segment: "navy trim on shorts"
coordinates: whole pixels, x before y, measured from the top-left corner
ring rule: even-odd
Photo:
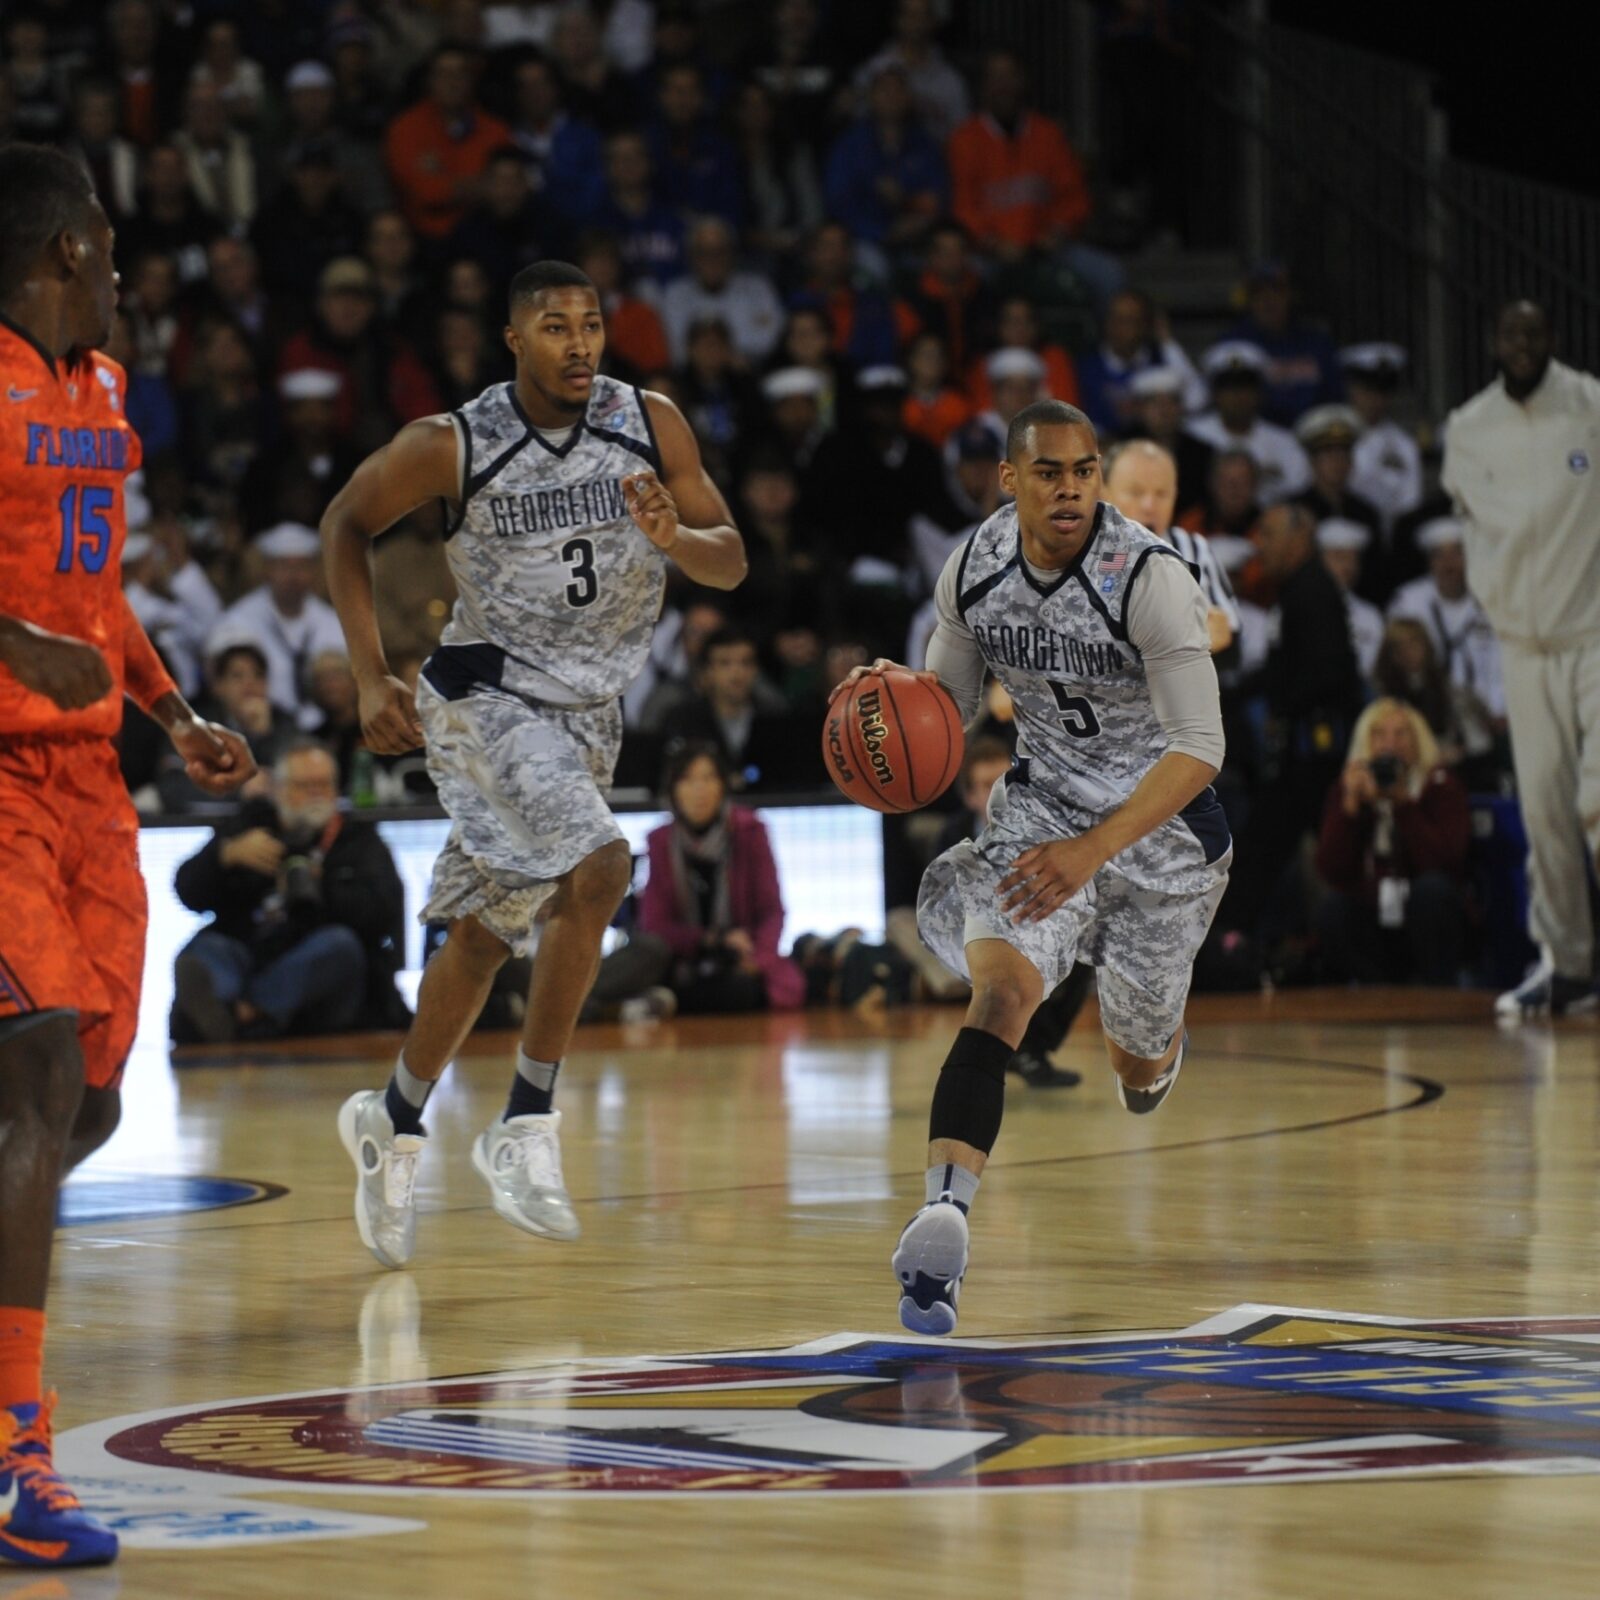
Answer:
[[[1208,785],[1199,795],[1180,811],[1178,815],[1201,846],[1208,865],[1216,863],[1233,845],[1231,833],[1224,809],[1213,787]]]
[[[453,702],[466,698],[477,686],[498,688],[502,683],[507,655],[500,647],[487,643],[439,646],[423,665],[421,675],[446,701]]]

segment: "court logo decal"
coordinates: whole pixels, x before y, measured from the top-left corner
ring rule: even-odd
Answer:
[[[1248,1304],[1176,1333],[1003,1341],[923,1341],[844,1334],[782,1351],[716,1353],[258,1399],[114,1421],[67,1436],[69,1477],[101,1472],[179,1473],[189,1485],[225,1480],[229,1495],[291,1489],[572,1494],[1093,1489],[1465,1473],[1600,1473],[1600,1318],[1416,1321]]]
[[[102,1225],[236,1207],[277,1198],[288,1192],[283,1186],[250,1180],[124,1173],[90,1173],[75,1176],[61,1191],[57,1219],[59,1227]]]

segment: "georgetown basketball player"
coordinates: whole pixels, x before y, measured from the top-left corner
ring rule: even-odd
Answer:
[[[425,741],[429,770],[453,823],[422,919],[448,924],[448,938],[425,969],[416,1014],[387,1090],[358,1092],[340,1110],[339,1133],[357,1168],[356,1219],[363,1242],[385,1266],[404,1266],[415,1248],[413,1189],[427,1095],[476,1022],[497,970],[511,952],[537,947],[512,1092],[505,1113],[479,1135],[471,1154],[501,1216],[530,1233],[567,1240],[580,1231],[561,1174],[554,1079],[599,961],[602,936],[630,882],[630,851],[604,799],[622,737],[619,697],[642,666],[661,607],[668,559],[698,584],[732,589],[747,570],[740,537],[682,415],[670,401],[596,373],[605,340],[598,295],[585,275],[562,262],[537,262],[513,279],[507,343],[516,358],[516,380],[494,386],[457,412],[412,423],[359,468],[322,520],[331,596],[343,623],[358,684],[364,741],[377,753],[399,753]],[[460,598],[414,695],[388,669],[376,622],[369,541],[420,505],[444,504],[446,550]]]
[[[1207,606],[1187,565],[1172,547],[1101,501],[1101,467],[1093,427],[1081,410],[1046,400],[1022,409],[1010,424],[1001,484],[1016,500],[986,520],[950,558],[936,589],[938,620],[927,663],[970,720],[987,670],[997,676],[1016,706],[1017,760],[992,793],[987,828],[939,857],[926,873],[918,901],[919,929],[930,948],[974,986],[968,1014],[943,1066],[933,1098],[925,1205],[905,1228],[893,1257],[904,1326],[921,1333],[950,1333],[968,1253],[967,1214],[1001,1123],[1006,1067],[1035,1008],[1081,958],[1096,967],[1102,1023],[1123,1106],[1140,1114],[1156,1109],[1170,1090],[1184,1058],[1183,1017],[1193,962],[1225,888],[1232,841],[1209,782],[1222,764],[1223,738],[1216,676],[1208,650]]]

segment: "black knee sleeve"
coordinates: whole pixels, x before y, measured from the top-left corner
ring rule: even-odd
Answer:
[[[988,1154],[996,1140],[1002,1119],[1006,1068],[1015,1052],[1003,1039],[982,1030],[964,1026],[955,1039],[937,1081],[930,1117],[929,1140],[947,1139],[960,1141]]]

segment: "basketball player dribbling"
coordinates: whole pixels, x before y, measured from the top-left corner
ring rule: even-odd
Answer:
[[[697,583],[731,590],[746,573],[742,542],[683,416],[669,400],[597,374],[606,338],[596,289],[578,269],[553,260],[526,267],[512,280],[506,341],[517,362],[514,382],[495,385],[458,411],[413,422],[359,468],[322,520],[331,592],[350,648],[366,745],[393,754],[426,742],[429,770],[453,822],[422,920],[448,924],[448,937],[425,968],[415,1017],[386,1090],[360,1091],[341,1108],[338,1132],[357,1169],[355,1213],[361,1239],[384,1266],[404,1267],[415,1249],[414,1173],[425,1143],[422,1115],[429,1093],[475,1023],[503,961],[538,944],[509,1103],[474,1143],[472,1158],[499,1215],[526,1232],[561,1240],[580,1232],[562,1174],[554,1081],[599,963],[602,937],[631,880],[631,854],[604,797],[621,743],[620,695],[642,668],[661,607],[668,561]],[[403,516],[429,502],[444,507],[446,552],[460,595],[440,646],[424,666],[416,695],[389,672],[376,623],[369,543]]]
[[[968,1013],[937,1080],[930,1118],[926,1203],[904,1229],[893,1256],[903,1326],[926,1335],[953,1332],[969,1245],[968,1214],[1001,1124],[1006,1068],[1037,1005],[1082,959],[1096,967],[1102,1025],[1122,1104],[1133,1113],[1153,1112],[1171,1091],[1185,1057],[1184,1011],[1195,958],[1225,888],[1232,841],[1211,784],[1224,750],[1218,687],[1209,649],[1206,603],[1186,563],[1173,548],[1102,501],[1101,463],[1093,427],[1081,410],[1043,400],[1020,411],[1010,425],[1000,481],[1015,502],[998,510],[953,554],[939,579],[927,674],[949,689],[966,721],[977,712],[985,671],[995,674],[1014,702],[1019,732],[1016,761],[993,789],[986,828],[936,859],[924,877],[918,904],[919,932],[936,954],[974,986]]]
[[[147,905],[137,858],[137,819],[123,783],[116,748],[125,692],[164,727],[194,783],[211,795],[228,794],[255,770],[240,736],[194,717],[128,606],[121,587],[125,476],[140,464],[140,443],[124,415],[124,369],[94,351],[109,338],[116,298],[112,229],[84,170],[59,149],[17,144],[0,147],[0,853],[5,863],[6,915],[0,935],[0,1563],[61,1567],[109,1562],[118,1553],[116,1535],[86,1514],[53,1468],[50,1426],[53,1398],[41,1389],[44,1310],[57,1196],[62,1176],[112,1135],[120,1113],[119,1082],[136,1031]]]

